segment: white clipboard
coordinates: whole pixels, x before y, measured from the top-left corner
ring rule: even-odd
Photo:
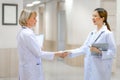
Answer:
[[[36,35],[36,40],[37,38],[38,44],[41,46],[39,47],[43,47],[44,39],[44,35],[42,34],[38,35]]]

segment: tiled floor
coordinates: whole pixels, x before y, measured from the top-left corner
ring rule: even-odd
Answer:
[[[71,66],[66,64],[62,61],[55,60],[57,61],[43,61],[43,65],[45,77],[45,80],[83,80],[83,72],[84,74],[83,68]],[[112,79],[110,80],[120,80],[120,75],[119,77],[120,71],[120,69],[115,70],[118,72],[114,73],[114,75],[112,75]],[[0,78],[0,80],[19,80],[16,78]]]

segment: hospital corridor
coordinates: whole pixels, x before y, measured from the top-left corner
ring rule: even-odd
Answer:
[[[33,64],[35,59],[36,61],[35,67],[40,65],[41,74],[42,73],[43,73],[42,77],[45,78],[42,80],[85,80],[87,79],[85,74],[87,73],[91,75],[91,73],[93,73],[92,77],[88,80],[94,80],[97,76],[99,80],[103,79],[97,75],[100,72],[97,73],[96,65],[92,65],[94,64],[98,64],[97,67],[99,67],[102,73],[102,71],[101,67],[103,68],[101,61],[105,62],[107,64],[104,64],[105,68],[102,70],[105,70],[103,76],[107,74],[111,79],[109,80],[120,80],[120,24],[120,0],[91,0],[93,1],[87,0],[0,0],[0,80],[27,80],[20,76],[24,76],[26,75],[22,74],[20,75],[20,71],[22,70],[21,65],[22,65],[26,68],[30,65],[35,66]],[[99,42],[101,39],[101,43],[102,42],[101,36],[103,39],[102,35],[106,32],[104,31],[100,33],[102,34],[95,32],[93,32],[99,28],[95,26],[101,22],[103,18],[103,27],[102,26],[101,31],[107,29],[108,29],[108,25],[106,29],[106,23],[104,22],[108,22],[111,30],[107,32],[108,37],[103,40],[104,41],[105,41],[110,45],[107,45],[107,51],[97,48],[96,52],[98,50],[99,50],[101,54],[93,57],[92,51],[93,49],[90,47],[95,47],[91,44],[96,42],[93,41]],[[33,58],[28,58],[30,57],[34,55],[34,54],[30,54],[29,56],[25,55],[21,55],[20,52],[24,52],[25,51],[24,47],[26,47],[23,45],[30,45],[32,44],[31,40],[29,38],[24,39],[18,38],[19,34],[23,30],[27,30],[28,28],[28,33],[31,32],[34,34],[32,38],[36,38],[34,39],[40,44],[33,43],[33,46],[32,45],[30,49],[29,46],[27,46],[28,50],[30,50],[24,54],[29,54],[29,51],[34,53],[36,52],[37,54],[37,51],[33,51],[31,50],[35,50],[36,46],[40,48],[38,51],[41,51],[39,55],[36,54]],[[36,17],[31,21],[30,25],[34,24],[35,25],[30,28],[25,26],[21,26],[20,21],[20,17],[22,22],[23,17],[29,18],[25,21],[27,25],[27,20],[29,21],[31,19],[31,15],[32,16]],[[107,18],[104,17],[96,18],[96,12],[100,9],[105,9],[107,12]],[[46,59],[47,57],[46,56],[42,58],[42,50],[44,54],[44,51],[48,52],[48,57],[50,52],[52,57],[50,59]],[[22,40],[29,40],[22,44],[18,43]],[[29,74],[32,70],[34,71],[38,69],[32,67],[30,72],[28,72]],[[21,62],[25,60],[27,60],[30,62],[23,63]],[[109,68],[111,69],[110,74],[111,72],[111,76],[109,76],[109,72]],[[23,10],[23,13],[28,11],[29,12],[25,14],[21,14]],[[23,73],[26,71],[27,74],[27,69],[23,69]],[[101,21],[96,22],[99,18]],[[90,63],[88,64],[90,65],[86,65],[86,62]],[[86,56],[88,59],[88,61],[86,61]],[[31,77],[31,79],[29,78],[31,80],[35,80]],[[22,51],[18,50],[19,47]],[[21,15],[24,15],[21,19]],[[65,54],[65,52],[67,56],[61,54]],[[99,62],[101,63],[97,63],[97,59]],[[29,14],[30,11],[34,11],[32,12]],[[104,21],[106,18],[108,20]],[[86,67],[88,71],[86,72]],[[102,53],[106,53],[106,55],[104,54]],[[92,56],[92,57],[88,57],[88,56]],[[29,65],[25,64],[29,63]],[[92,37],[90,36],[95,35]],[[40,58],[39,60],[38,55]],[[112,33],[112,38],[111,36]],[[22,38],[24,37],[23,35]],[[51,54],[54,53],[53,55]],[[36,64],[39,63],[41,64]]]

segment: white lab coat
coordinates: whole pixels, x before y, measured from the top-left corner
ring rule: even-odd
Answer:
[[[41,58],[46,58],[52,60],[54,57],[54,53],[50,52],[45,52],[41,50],[41,47],[40,47],[35,35],[33,31],[32,30],[32,29],[25,27],[21,29],[17,36],[18,47],[19,59],[19,80],[44,80],[42,68],[42,65]]]
[[[87,55],[85,57],[85,61],[84,66],[85,66],[84,70],[85,68],[84,80],[110,80],[111,75],[111,71],[112,61],[115,55],[116,47],[115,42],[113,37],[113,33],[109,31],[105,25],[103,25],[103,26],[100,30],[100,31],[96,33],[96,30],[93,31],[89,34],[87,39],[83,45],[83,46],[77,49],[74,49],[72,50],[70,55],[68,56],[73,57],[83,54]],[[100,34],[102,35],[97,39],[98,40],[94,43],[108,43],[108,47],[109,46],[107,51],[102,51],[102,55],[100,56],[95,56],[91,55],[90,48],[89,48],[96,39]],[[104,33],[101,34],[101,32],[102,32]]]

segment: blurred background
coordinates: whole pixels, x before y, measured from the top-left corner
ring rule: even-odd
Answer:
[[[18,80],[18,62],[17,45],[16,40],[17,32],[19,31],[20,27],[17,20],[19,17],[20,13],[23,8],[26,8],[31,9],[36,11],[38,15],[37,18],[37,24],[35,28],[33,29],[36,35],[43,34],[44,34],[45,38],[44,39],[44,44],[43,49],[46,51],[58,51],[77,48],[81,46],[85,40],[89,32],[95,28],[95,27],[92,22],[92,13],[94,9],[98,7],[102,7],[106,9],[108,12],[108,21],[110,25],[115,37],[116,43],[118,49],[117,50],[116,56],[113,63],[112,70],[112,79],[110,80],[119,80],[120,76],[117,75],[120,74],[120,49],[119,51],[120,45],[120,35],[119,37],[120,31],[120,0],[91,0],[93,1],[87,0],[1,0],[0,3],[0,80]],[[43,60],[43,65],[45,80],[83,80],[84,78],[84,70],[83,72],[84,66],[84,56],[77,56],[79,57],[71,58],[67,58],[67,57],[63,59],[59,58],[55,58],[55,60],[51,61]],[[6,13],[4,13],[3,9],[3,4],[11,4],[10,7],[5,7]],[[9,22],[15,22],[15,24],[3,24],[6,23]],[[14,12],[15,16],[13,15],[9,15]],[[9,17],[7,21],[6,16]],[[3,21],[6,19],[6,22]],[[14,8],[15,5],[15,10]],[[2,18],[4,17],[5,19]]]

